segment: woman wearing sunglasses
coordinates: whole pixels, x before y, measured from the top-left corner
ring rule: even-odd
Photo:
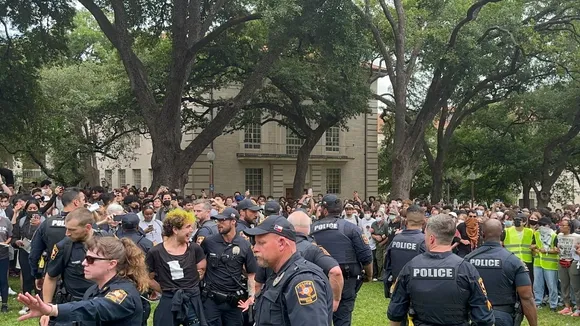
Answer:
[[[89,288],[81,301],[55,305],[46,303],[38,296],[33,296],[28,293],[18,295],[18,301],[26,306],[31,310],[25,315],[20,317],[19,321],[46,315],[51,317],[56,322],[71,323],[69,322],[99,321],[101,325],[141,326],[143,316],[143,308],[139,293],[146,292],[148,285],[148,275],[143,252],[129,239],[119,239],[112,237],[93,237],[87,244],[88,250],[83,262],[85,278],[94,281],[96,284]]]

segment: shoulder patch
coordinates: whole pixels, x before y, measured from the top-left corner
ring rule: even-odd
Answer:
[[[308,305],[313,303],[317,301],[317,293],[313,281],[307,280],[309,281],[303,281],[299,283],[295,286],[295,291],[300,305]]]
[[[329,256],[331,255],[329,253],[323,246],[319,245],[317,246],[320,248],[324,255]]]
[[[361,237],[363,241],[366,245],[369,245],[369,241],[367,237],[363,234],[361,234]]]
[[[204,241],[205,237],[206,236],[198,236],[196,242],[198,245],[202,245],[200,244]]]
[[[59,250],[56,244],[53,247],[52,252],[50,257],[53,261],[56,257],[59,251]]]
[[[488,298],[487,299],[487,294],[483,281],[484,280],[480,277],[479,276],[478,282],[481,289],[483,293],[486,297],[486,304],[489,311],[493,310],[492,309],[492,305]]]
[[[112,301],[117,304],[121,304],[127,296],[128,295],[126,291],[121,289],[116,289],[106,294],[105,297],[106,298]]]

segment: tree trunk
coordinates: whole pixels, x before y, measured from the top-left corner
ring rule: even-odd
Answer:
[[[403,199],[410,199],[410,192],[415,171],[414,170],[411,163],[411,159],[410,155],[406,155],[402,154],[398,154],[393,157],[392,166],[392,183],[391,181],[392,187],[390,197],[392,199],[400,198]]]
[[[432,177],[431,200],[431,204],[436,204],[440,202],[443,197],[443,171],[442,164],[436,163],[433,167],[431,171]]]
[[[293,183],[293,195],[295,199],[301,198],[304,190],[310,155],[312,151],[324,133],[325,129],[319,127],[312,133],[308,136],[304,143],[301,147],[298,153],[296,163],[296,170]]]
[[[537,201],[536,209],[537,208],[544,208],[548,206],[550,202],[550,191],[548,190],[549,191],[544,190],[544,187],[542,187],[542,190],[534,190],[536,195]],[[543,198],[542,194],[544,194]]]
[[[525,180],[522,180],[522,184],[523,204],[521,208],[531,208],[530,193],[532,187],[531,186],[530,182]]]

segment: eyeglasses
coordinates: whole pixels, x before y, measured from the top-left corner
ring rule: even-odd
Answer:
[[[86,255],[85,258],[85,259],[89,265],[94,264],[95,261],[98,260],[111,260],[110,258],[100,257]]]

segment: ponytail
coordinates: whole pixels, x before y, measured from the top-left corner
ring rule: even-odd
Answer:
[[[148,290],[149,279],[148,272],[145,262],[145,257],[143,251],[135,245],[133,241],[127,238],[122,238],[121,241],[125,249],[125,263],[118,266],[118,272],[119,276],[127,278],[134,282],[139,292],[143,293]]]

